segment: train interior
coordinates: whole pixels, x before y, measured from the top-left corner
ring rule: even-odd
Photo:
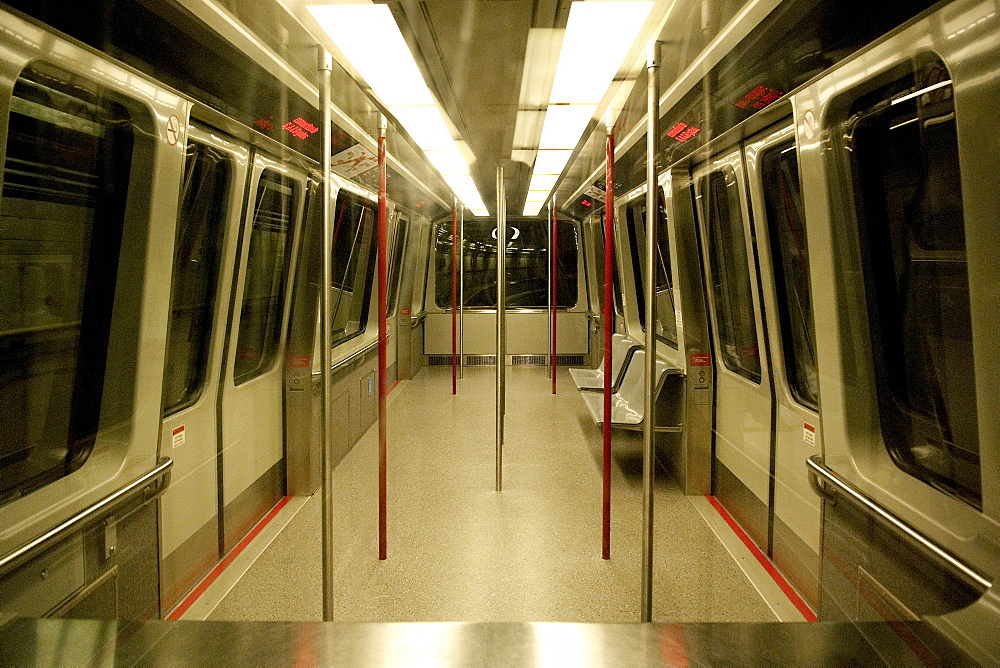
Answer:
[[[719,665],[985,665],[1000,661],[1000,600],[991,586],[1000,565],[1000,317],[993,301],[998,281],[1000,13],[994,0],[908,0],[881,6],[824,0],[377,0],[49,0],[0,2],[0,161],[0,663],[5,665],[134,664]]]

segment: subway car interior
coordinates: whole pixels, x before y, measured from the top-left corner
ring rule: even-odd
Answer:
[[[1000,2],[992,0],[305,0],[0,0],[0,665],[1000,665],[1000,442],[1000,104]]]

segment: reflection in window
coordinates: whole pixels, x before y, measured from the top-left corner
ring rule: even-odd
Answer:
[[[768,224],[776,293],[782,337],[785,371],[791,392],[797,401],[813,408],[818,407],[818,379],[816,359],[815,338],[809,283],[808,251],[804,221],[804,211],[794,142],[789,141],[769,149],[763,154],[761,161],[761,177]]]
[[[234,382],[238,385],[264,374],[273,367],[279,348],[287,280],[299,187],[294,181],[274,171],[266,170],[261,174],[255,199],[254,214],[250,237],[234,370]]]
[[[406,247],[408,240],[409,220],[397,215],[397,220],[392,248],[392,256],[389,267],[388,284],[389,295],[387,302],[387,314],[392,315],[395,310],[400,281],[402,264]]]
[[[135,136],[128,111],[100,87],[66,72],[38,63],[16,80],[10,100],[0,219],[0,393],[0,503],[8,502],[79,469],[88,459],[104,419],[124,419],[132,408],[125,402],[102,406],[107,368],[116,368],[116,383],[130,383],[121,360],[108,358],[113,319],[135,320],[135,313],[116,311],[116,291]],[[130,193],[133,198],[149,198],[147,193]]]
[[[730,370],[756,383],[761,381],[761,371],[754,305],[751,290],[751,277],[748,261],[744,223],[736,176],[731,167],[727,166],[701,179],[698,184],[700,210],[706,222],[710,259],[714,310],[723,361]]]
[[[376,219],[373,205],[345,191],[341,191],[338,196],[334,221],[331,294],[332,310],[332,344],[336,345],[363,332],[366,325],[371,297],[371,290],[376,262],[377,245],[374,240]]]
[[[507,224],[508,243],[506,248],[507,288],[507,308],[547,308],[549,299],[548,290],[549,259],[548,250],[548,223],[544,220],[511,220]],[[465,277],[465,308],[496,309],[497,246],[494,238],[496,223],[491,220],[465,222],[463,258]],[[578,229],[575,223],[559,221],[557,233],[557,307],[572,308],[577,304]],[[449,309],[451,305],[451,226],[449,222],[438,225],[435,244],[436,283],[435,302],[438,308]]]
[[[655,249],[656,271],[656,307],[657,319],[656,336],[676,349],[677,346],[677,334],[666,216],[662,190],[658,188],[659,194],[659,225]],[[644,199],[630,204],[626,210],[626,221],[629,235],[640,325],[645,329],[645,290],[646,204]]]
[[[226,220],[226,200],[229,190],[232,170],[231,161],[224,153],[198,143],[188,143],[172,278],[171,305],[164,376],[164,414],[170,414],[196,401],[206,378],[212,322],[215,307],[220,255]]]
[[[946,66],[934,56],[923,55],[895,81],[856,101],[843,130],[855,181],[857,213],[860,222],[879,409],[884,441],[895,461],[908,472],[978,507],[982,504],[975,380],[966,250],[953,91]]]

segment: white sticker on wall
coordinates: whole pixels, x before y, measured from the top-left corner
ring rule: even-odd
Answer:
[[[172,447],[175,448],[180,446],[185,443],[185,426],[181,425],[172,429]]]
[[[805,443],[811,445],[815,445],[815,427],[807,423],[803,423],[803,439]]]

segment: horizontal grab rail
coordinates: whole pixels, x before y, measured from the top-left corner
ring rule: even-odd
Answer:
[[[989,589],[993,583],[986,577],[966,564],[950,552],[935,543],[918,530],[866,495],[825,465],[818,456],[814,455],[806,461],[810,478],[810,482],[816,492],[827,499],[832,499],[841,495],[888,527],[909,539],[925,554],[954,573],[967,584],[977,588]],[[827,488],[824,483],[828,483],[831,487]]]
[[[84,509],[39,536],[0,558],[0,573],[4,573],[21,559],[48,542],[54,541],[64,534],[141,488],[165,475],[173,464],[171,458],[165,458],[154,468],[116,491]]]

